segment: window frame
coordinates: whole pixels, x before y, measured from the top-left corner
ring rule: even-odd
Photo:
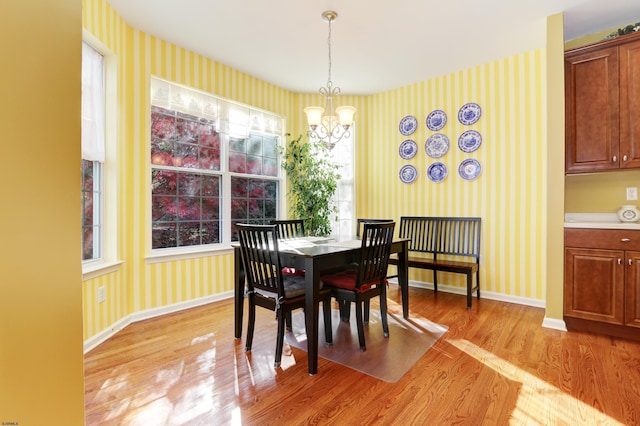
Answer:
[[[154,99],[154,83],[158,88],[169,87],[185,92],[190,92],[196,96],[208,98],[225,105],[229,108],[226,112],[235,110],[247,112],[244,131],[233,118],[231,113],[225,116],[218,110],[219,116],[201,116],[216,120],[216,130],[220,136],[220,170],[207,170],[206,174],[219,175],[221,187],[220,196],[220,243],[159,248],[153,248],[153,232],[151,179],[153,170],[164,168],[151,163],[151,125],[147,126],[146,163],[148,168],[147,177],[149,181],[147,197],[149,206],[145,216],[148,220],[146,244],[146,261],[152,263],[194,258],[220,254],[232,253],[231,238],[231,179],[235,177],[276,181],[278,185],[277,194],[277,219],[286,211],[286,179],[281,166],[281,154],[277,154],[277,176],[259,175],[229,171],[230,139],[240,137],[247,139],[253,134],[263,136],[275,137],[278,147],[285,142],[284,130],[286,126],[285,118],[276,113],[214,95],[210,93],[187,86],[152,75],[150,79],[150,96],[148,107],[150,124],[152,106],[170,109],[170,105]],[[279,120],[279,125],[270,131],[254,126],[253,120],[258,116],[270,117]],[[187,173],[200,173],[203,169],[177,169],[171,166],[171,169]],[[197,116],[196,113],[185,110],[173,109],[180,112]]]
[[[104,59],[105,130],[105,161],[101,165],[101,174],[102,198],[101,202],[102,226],[99,239],[101,245],[99,258],[82,261],[83,280],[90,279],[119,270],[122,261],[119,257],[119,230],[118,211],[119,201],[117,159],[118,152],[117,139],[118,120],[117,115],[117,92],[118,82],[117,77],[118,61],[116,55],[90,32],[83,30],[83,42],[86,43],[102,55]]]

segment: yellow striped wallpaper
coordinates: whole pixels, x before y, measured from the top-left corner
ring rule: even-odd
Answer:
[[[542,301],[545,296],[541,266],[544,248],[542,243],[544,210],[543,161],[545,154],[543,119],[543,85],[544,55],[541,49],[371,96],[367,117],[368,139],[358,139],[357,201],[358,215],[364,217],[390,217],[399,220],[401,215],[479,216],[483,219],[482,236],[481,281],[483,290]],[[434,133],[426,128],[425,119],[434,108],[447,112],[448,122],[440,132],[448,136],[451,147],[445,156],[437,160],[428,157],[424,149],[425,140]],[[456,146],[459,135],[470,128],[481,132],[483,140],[479,150],[465,154]],[[482,108],[482,116],[476,124],[466,127],[457,121],[457,112],[466,102],[477,102]],[[482,164],[482,173],[476,180],[467,181],[458,176],[458,166],[465,158],[475,158]],[[441,183],[433,183],[427,177],[427,166],[436,161],[442,161],[448,169],[448,178]],[[419,153],[411,160],[402,160],[398,154],[399,143],[408,138],[415,140],[419,147]],[[416,133],[408,137],[402,136],[398,129],[399,121],[407,114],[417,116],[419,124]],[[398,175],[399,169],[406,164],[412,164],[418,169],[418,179],[412,184],[401,184]],[[431,281],[431,272],[411,271],[411,278],[420,281]],[[453,274],[445,279],[463,286],[463,275]]]
[[[483,217],[483,232],[481,280],[483,290],[543,301],[545,293],[541,268],[544,201],[542,181],[543,160],[545,153],[543,130],[543,51],[534,51],[371,96],[341,96],[337,103],[356,105],[357,184],[357,215],[363,217],[389,217],[398,219],[403,215],[468,215]],[[149,115],[149,77],[153,75],[285,116],[288,131],[295,137],[306,129],[303,107],[321,102],[319,94],[295,94],[132,28],[104,0],[83,0],[83,21],[86,28],[118,56],[119,142],[119,254],[124,263],[120,271],[83,281],[84,340],[112,327],[117,322],[134,313],[232,291],[232,254],[166,262],[149,263],[145,260],[150,232],[147,188],[150,183],[148,143]],[[432,109],[443,109],[448,115],[448,123],[442,131],[451,139],[451,150],[441,159],[450,170],[444,183],[434,184],[427,179],[426,170],[430,161],[424,150],[424,142],[430,133],[425,126],[425,117]],[[412,136],[420,148],[415,158],[405,161],[398,156],[398,146],[405,139],[398,131],[399,119],[408,114],[416,115],[419,122],[418,131]],[[457,136],[468,128],[479,130],[484,142],[475,153],[466,154],[457,149]],[[482,116],[477,124],[467,127],[456,122],[457,111],[465,102],[477,102],[482,108]],[[484,168],[479,178],[473,181],[465,181],[456,174],[458,165],[464,158],[477,158]],[[408,185],[399,182],[398,171],[403,164],[414,164],[418,170],[418,181]],[[412,272],[411,279],[430,282],[432,277],[420,272]],[[106,302],[96,303],[97,288],[106,287]],[[445,282],[463,287],[462,278],[452,274]]]

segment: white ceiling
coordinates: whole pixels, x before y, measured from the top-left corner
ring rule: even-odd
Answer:
[[[344,2],[329,0],[107,0],[117,12],[132,27],[190,50],[276,85],[296,92],[313,93],[326,84],[328,75],[328,24],[320,17],[324,10],[335,10],[339,16],[332,26],[332,79],[334,86],[341,86],[343,94],[362,95],[377,93],[545,46],[546,17],[564,11],[565,41],[640,21],[640,0],[449,0],[436,2],[432,0],[350,0]]]

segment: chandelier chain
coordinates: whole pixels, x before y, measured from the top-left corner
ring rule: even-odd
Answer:
[[[329,89],[330,89],[332,85],[331,76],[332,64],[331,43],[331,26],[333,19],[332,17],[329,17],[328,22],[328,84],[327,82]]]

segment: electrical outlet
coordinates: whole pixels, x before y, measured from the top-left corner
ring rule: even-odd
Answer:
[[[98,303],[102,303],[104,302],[106,298],[105,287],[103,286],[98,288],[97,297],[97,299]]]
[[[626,198],[628,201],[637,200],[638,200],[638,188],[636,187],[627,187],[626,190]]]

